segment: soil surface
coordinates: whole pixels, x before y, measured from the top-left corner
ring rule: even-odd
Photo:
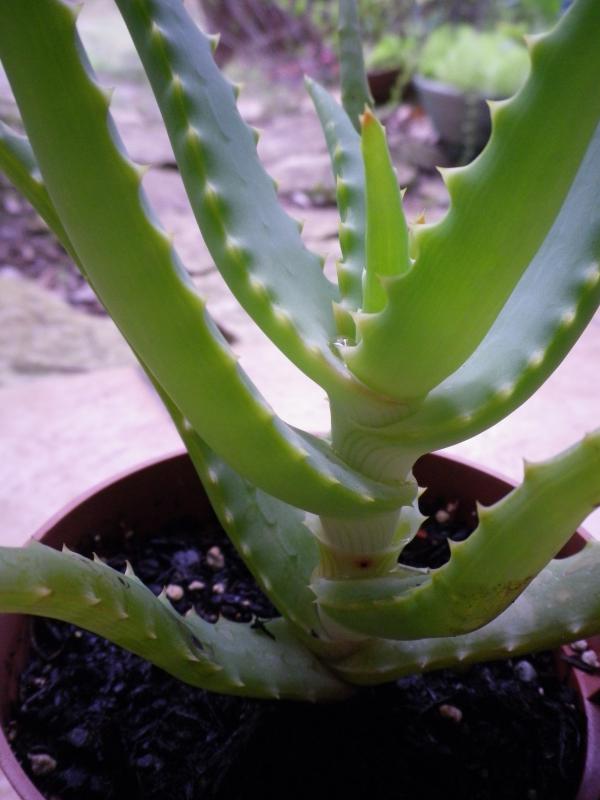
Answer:
[[[23,765],[49,800],[177,800],[303,797],[328,797],[427,800],[438,797],[478,800],[554,800],[573,797],[581,758],[582,724],[573,693],[556,679],[554,655],[547,653],[476,666],[460,671],[445,670],[406,678],[378,688],[361,690],[348,702],[329,705],[253,701],[210,694],[188,686],[104,640],[63,623],[39,620],[33,625],[31,659],[21,681],[22,702],[10,727],[10,738]],[[231,619],[260,624],[276,614],[214,522],[201,532],[189,521],[184,520],[142,543],[129,531],[117,546],[96,540],[92,547],[113,566],[123,568],[126,557],[142,580],[157,593],[166,584],[178,610],[183,612],[193,605],[210,621],[220,612]],[[447,537],[465,538],[475,525],[471,511],[447,502],[428,519],[402,559],[414,564],[436,566],[448,559]]]

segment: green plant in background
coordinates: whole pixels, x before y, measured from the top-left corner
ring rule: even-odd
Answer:
[[[487,96],[506,97],[517,91],[524,81],[529,71],[529,55],[523,42],[501,31],[478,31],[467,25],[453,25],[447,24],[434,30],[425,42],[418,61],[418,71],[426,77],[445,82],[465,92],[474,91]]]
[[[404,36],[388,33],[381,38],[369,52],[366,58],[366,66],[372,70],[386,70],[399,68],[409,76],[414,70],[418,48],[418,42],[415,36]]]
[[[361,22],[363,37],[370,42],[377,42],[391,30],[401,28],[410,15],[412,4],[411,0],[394,0],[390,2],[382,2],[382,0],[357,0],[357,7]],[[326,44],[333,45],[339,26],[339,4],[330,0],[275,0],[284,11],[290,11],[297,16],[304,16],[308,18],[316,30],[320,32]]]
[[[507,415],[538,388],[572,347],[600,303],[600,179],[599,4],[594,0],[578,0],[554,31],[529,43],[532,66],[529,78],[513,100],[493,106],[493,133],[485,152],[470,166],[444,173],[452,204],[443,221],[413,229],[406,221],[382,126],[364,104],[367,98],[355,5],[341,0],[343,110],[318,84],[307,84],[323,126],[337,182],[342,256],[335,285],[322,273],[322,259],[305,248],[297,224],[285,214],[256,154],[256,136],[236,112],[237,89],[220,74],[211,56],[215,42],[196,29],[179,0],[117,0],[160,106],[193,211],[215,261],[239,302],[283,353],[329,394],[332,435],[321,439],[291,427],[276,415],[241,368],[148,205],[142,186],[143,169],[129,161],[110,116],[110,94],[97,84],[77,36],[75,9],[60,0],[0,1],[0,52],[29,138],[0,129],[0,165],[72,253],[146,369],[174,419],[222,525],[282,618],[267,624],[272,639],[243,624],[180,617],[164,597],[156,598],[129,570],[124,576],[75,554],[33,545],[23,549],[0,548],[0,610],[63,618],[103,635],[195,685],[221,692],[317,699],[344,697],[353,685],[383,682],[407,673],[553,646],[600,631],[599,542],[562,561],[552,558],[600,499],[600,431],[545,464],[526,465],[524,483],[498,505],[480,509],[478,528],[466,542],[453,546],[450,563],[432,572],[398,566],[398,556],[421,524],[411,466],[422,453],[471,437]]]

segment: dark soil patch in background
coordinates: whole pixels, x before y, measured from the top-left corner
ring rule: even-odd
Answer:
[[[181,800],[311,797],[428,800],[439,797],[475,800],[559,800],[573,797],[579,774],[582,721],[572,692],[558,682],[551,653],[405,678],[386,686],[359,691],[350,702],[327,705],[252,701],[209,694],[188,686],[106,641],[65,624],[37,619],[33,628],[31,660],[22,678],[22,703],[11,726],[11,739],[20,759],[46,797],[64,800]],[[219,614],[259,625],[276,612],[262,596],[228,542],[223,540],[216,523],[201,533],[184,521],[144,543],[126,532],[119,553],[108,554],[102,542],[94,542],[95,551],[121,569],[127,557],[138,575],[156,592],[167,584],[180,612],[192,605],[209,620]],[[406,555],[420,564],[447,560],[447,537],[464,538],[472,528],[451,505],[426,523]]]
[[[72,306],[94,314],[105,314],[104,309],[66,252],[38,215],[32,208],[0,174],[0,274],[11,272],[36,282],[43,287],[59,295]]]

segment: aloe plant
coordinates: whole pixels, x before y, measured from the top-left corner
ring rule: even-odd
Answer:
[[[341,254],[336,285],[323,274],[321,257],[305,249],[297,224],[286,215],[256,153],[256,136],[236,111],[237,89],[218,71],[212,56],[216,41],[196,28],[179,0],[117,0],[158,101],[194,214],[215,262],[238,301],[284,354],[328,393],[331,410],[331,436],[321,439],[289,426],[273,412],[238,363],[151,211],[141,184],[144,170],[129,160],[110,116],[110,94],[97,83],[77,35],[76,9],[60,0],[0,2],[0,55],[18,104],[27,138],[0,128],[0,167],[36,208],[75,259],[142,363],[170,412],[227,535],[282,616],[268,625],[272,639],[245,625],[178,615],[164,596],[156,598],[129,569],[124,576],[84,557],[34,544],[24,549],[0,548],[0,609],[65,619],[108,637],[192,684],[215,691],[260,697],[343,698],[357,685],[382,682],[407,673],[545,648],[600,631],[600,544],[590,543],[574,557],[552,560],[574,530],[600,500],[600,431],[545,464],[527,464],[523,484],[497,505],[479,509],[479,527],[442,568],[430,571],[399,566],[397,558],[421,525],[411,467],[421,454],[475,435],[508,414],[537,389],[569,351],[600,303],[600,96],[599,5],[595,0],[578,0],[552,32],[530,41],[531,75],[515,97],[492,107],[493,130],[490,142],[474,164],[443,173],[452,200],[448,214],[434,225],[408,225],[382,127],[370,110],[354,3],[341,0],[342,108],[319,84],[306,83],[323,127],[337,183]]]

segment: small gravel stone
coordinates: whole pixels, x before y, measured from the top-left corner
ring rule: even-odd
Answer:
[[[166,594],[169,599],[176,602],[182,599],[184,595],[184,591],[182,587],[176,584],[169,584],[166,588]]]
[[[8,724],[6,732],[7,739],[11,743],[15,741],[18,733],[16,723],[12,719]]]
[[[581,654],[581,658],[582,662],[591,667],[596,668],[600,668],[600,661],[598,658],[598,656],[594,650],[589,649]]]
[[[455,706],[448,704],[442,704],[439,708],[439,712],[442,717],[448,719],[457,724],[461,722],[463,718],[463,714],[461,710]]]
[[[220,595],[224,594],[226,588],[224,583],[220,582],[213,584],[212,591],[213,592],[211,593]]]
[[[451,515],[444,509],[439,509],[435,515],[435,519],[439,524],[443,524],[449,521]]]
[[[518,679],[524,682],[534,682],[537,678],[537,672],[531,663],[525,660],[520,660],[514,667],[515,674]]]
[[[3,205],[6,212],[11,215],[16,215],[21,213],[23,209],[21,202],[14,196],[10,194],[7,194],[4,199]]]
[[[206,557],[206,563],[212,570],[217,571],[222,570],[225,564],[225,559],[223,554],[221,550],[218,546],[212,546],[208,551]]]
[[[34,775],[39,776],[48,774],[54,771],[57,766],[57,762],[53,757],[46,753],[28,753],[27,756],[31,765],[31,770]]]
[[[577,652],[585,652],[588,648],[588,642],[585,640],[578,640],[570,644],[571,649]]]
[[[84,727],[76,727],[72,729],[68,735],[68,740],[74,747],[79,748],[85,746],[89,738],[89,734],[88,730]]]
[[[188,590],[194,592],[198,591],[202,591],[205,587],[205,583],[200,580],[192,580],[188,586]]]

